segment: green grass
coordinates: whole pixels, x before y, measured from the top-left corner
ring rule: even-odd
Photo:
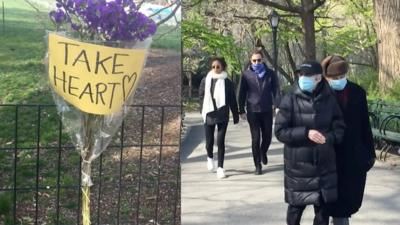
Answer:
[[[17,104],[52,104],[52,97],[47,87],[45,67],[43,61],[46,50],[45,38],[46,30],[52,29],[52,26],[47,18],[47,12],[38,13],[22,0],[5,1],[5,31],[2,30],[0,37],[0,103],[5,104],[12,103]],[[18,115],[16,115],[15,107],[3,107],[0,107],[0,118],[2,118],[0,125],[0,147],[8,147],[15,144],[15,117],[18,116],[18,142],[21,143],[21,147],[27,147],[34,144],[36,135],[35,127],[37,115],[36,109],[25,107],[18,108]],[[42,124],[41,128],[46,131],[41,141],[48,142],[52,140],[56,140],[56,136],[58,116],[53,112],[50,116],[46,115],[45,120]],[[49,112],[49,108],[45,110]]]
[[[46,12],[38,13],[22,0],[6,0],[5,5],[5,32],[0,27],[0,104],[53,104],[51,93],[47,87],[45,67],[43,61],[46,50],[45,36],[46,30],[53,29]],[[0,106],[0,148],[13,148],[18,140],[17,148],[35,148],[39,132],[41,146],[58,146],[58,138],[59,118],[55,108],[42,108],[40,116],[37,107],[19,107],[16,115],[16,108],[11,106]],[[36,182],[36,152],[32,150],[26,150],[18,152],[17,187],[34,187]],[[57,151],[51,150],[42,150],[38,163],[40,168],[41,185],[56,185],[57,171],[54,167],[57,156]],[[0,224],[12,224],[12,192],[1,192],[0,197],[0,218],[4,219]],[[13,171],[13,152],[1,150],[0,155],[0,171]],[[0,187],[12,187],[12,172],[0,173]],[[25,204],[32,201],[32,193],[18,195],[18,204]],[[63,185],[71,185],[73,179],[71,174],[66,174],[60,178]],[[19,218],[20,224],[31,224],[28,217]],[[68,161],[79,165],[79,156],[76,151],[73,157],[78,159]],[[63,143],[67,142],[68,138],[65,134],[61,137]],[[38,115],[42,123],[39,130],[37,126]],[[15,128],[17,124],[17,141],[15,134]],[[66,164],[61,169],[66,170]],[[18,123],[16,124],[16,117],[18,117]],[[74,203],[68,203],[70,207]]]
[[[51,102],[51,97],[48,91],[43,86],[47,87],[45,79],[45,68],[43,63],[43,59],[45,55],[46,47],[44,38],[46,29],[51,29],[51,25],[48,21],[47,23],[31,22],[38,19],[38,15],[41,17],[46,17],[47,13],[38,14],[37,12],[23,8],[8,8],[6,3],[6,15],[5,30],[0,37],[0,78],[2,82],[0,84],[0,103],[47,103]],[[21,0],[15,2],[20,2],[22,7],[24,5]]]
[[[47,12],[38,13],[22,0],[5,0],[6,14],[5,33],[0,29],[0,104],[54,104],[51,94],[47,84],[46,71],[43,60],[46,52],[45,34],[47,30],[54,29],[47,18]],[[36,165],[39,164],[39,186],[57,186],[58,164],[58,150],[45,147],[57,147],[59,143],[59,117],[55,107],[43,107],[39,115],[37,107],[18,106],[18,114],[15,106],[0,106],[0,148],[9,148],[9,150],[0,150],[0,188],[13,188],[14,147],[17,146],[18,152],[17,175],[17,187],[25,187],[34,188],[36,184]],[[75,150],[63,150],[60,167],[60,185],[71,186],[77,185],[78,169],[80,154]],[[153,48],[169,49],[180,52],[180,29],[176,30],[160,38],[160,36],[172,28],[161,26],[153,40]],[[13,191],[0,192],[0,224],[15,224],[12,219]],[[62,213],[68,212],[72,215],[77,210],[78,204],[76,195],[77,191],[60,189]],[[56,189],[41,190],[39,207],[50,206],[55,202]],[[35,191],[27,193],[17,193],[17,203],[20,208],[32,208]],[[49,214],[40,218],[39,224],[55,224],[55,212],[48,209],[39,209]],[[31,214],[24,210],[17,215],[18,224],[31,224]],[[103,183],[114,183],[116,179],[116,173],[103,174]],[[60,224],[72,224],[76,221],[67,215],[60,214]],[[61,144],[66,145],[69,141],[69,137],[64,133],[61,137]],[[39,137],[41,147],[37,163],[36,144]],[[132,163],[128,165],[130,173],[136,173],[136,164]],[[104,167],[113,160],[104,160]],[[40,117],[40,127],[36,124]],[[28,150],[20,150],[20,148],[32,148]],[[121,211],[126,212],[124,206]],[[17,134],[14,132],[17,126]]]
[[[181,32],[180,28],[175,29],[171,26],[161,25],[157,30],[156,34],[153,38],[152,48],[169,49],[179,52],[181,51]]]
[[[0,193],[0,218],[3,217],[4,217],[4,224],[11,224],[12,219],[11,218],[11,210],[12,206],[11,197],[13,197],[9,194],[4,193]]]

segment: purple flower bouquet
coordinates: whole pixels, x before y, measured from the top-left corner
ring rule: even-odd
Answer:
[[[157,25],[152,20],[140,12],[133,0],[56,0],[56,9],[50,12],[49,16],[56,26],[58,32],[49,32],[48,37],[48,52],[46,56],[49,83],[52,88],[53,97],[65,128],[70,135],[73,143],[80,152],[82,159],[81,169],[82,195],[82,220],[84,225],[90,225],[90,188],[93,184],[91,180],[91,162],[105,150],[122,123],[124,117],[127,113],[128,106],[132,101],[135,90],[138,85],[151,41],[151,36],[155,34]]]

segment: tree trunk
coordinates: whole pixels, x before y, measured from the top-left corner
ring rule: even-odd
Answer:
[[[375,23],[378,39],[379,81],[380,90],[385,91],[392,87],[396,80],[400,80],[400,62],[399,64],[400,55],[400,0],[374,0]]]
[[[301,15],[302,23],[302,27],[304,35],[304,40],[305,56],[306,60],[315,60],[316,58],[316,48],[315,35],[315,31],[314,20],[315,22],[314,14],[314,10],[310,9],[313,4],[313,0],[302,0],[302,11]]]

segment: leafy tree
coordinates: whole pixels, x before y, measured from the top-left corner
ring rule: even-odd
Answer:
[[[228,64],[228,71],[234,80],[236,75],[241,73],[242,65],[240,58],[240,55],[244,50],[238,46],[232,36],[228,35],[223,35],[206,27],[204,24],[204,20],[196,13],[192,13],[182,24],[182,30],[183,36],[182,38],[184,50],[184,67],[187,72],[194,71],[196,67],[193,63],[199,62],[201,57],[202,59],[205,53],[209,56],[213,56],[217,55],[225,58]],[[198,59],[195,59],[196,55]]]

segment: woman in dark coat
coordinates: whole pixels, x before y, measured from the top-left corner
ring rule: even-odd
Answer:
[[[328,56],[322,63],[325,77],[333,90],[341,108],[346,126],[343,142],[336,146],[336,158],[338,178],[338,200],[329,206],[330,216],[333,216],[333,225],[344,225],[349,224],[349,217],[358,211],[361,206],[364,192],[367,171],[373,166],[375,159],[375,153],[372,134],[368,114],[368,107],[366,99],[366,93],[361,87],[354,83],[347,80],[346,75],[348,69],[348,65],[344,58],[339,56]]]
[[[337,179],[334,144],[340,143],[344,132],[344,124],[340,110],[336,100],[330,89],[328,84],[322,77],[322,70],[321,66],[318,62],[310,61],[306,61],[300,66],[301,74],[298,82],[294,87],[281,101],[275,123],[275,134],[278,140],[284,143],[284,173],[285,201],[289,204],[287,214],[287,225],[299,225],[303,211],[307,205],[314,205],[315,216],[313,225],[328,225],[329,221],[329,217],[326,206],[327,203],[335,201],[337,197]]]
[[[224,58],[214,57],[211,61],[212,70],[202,79],[199,90],[200,104],[202,106],[201,112],[203,117],[206,140],[206,148],[208,157],[207,160],[207,167],[209,171],[213,171],[214,169],[213,151],[215,126],[217,126],[218,130],[217,138],[218,154],[218,160],[217,177],[221,179],[226,177],[223,167],[225,151],[225,136],[229,119],[229,108],[233,115],[234,124],[237,124],[239,120],[238,108],[236,98],[234,86],[232,82],[227,77],[226,69],[227,65]]]

